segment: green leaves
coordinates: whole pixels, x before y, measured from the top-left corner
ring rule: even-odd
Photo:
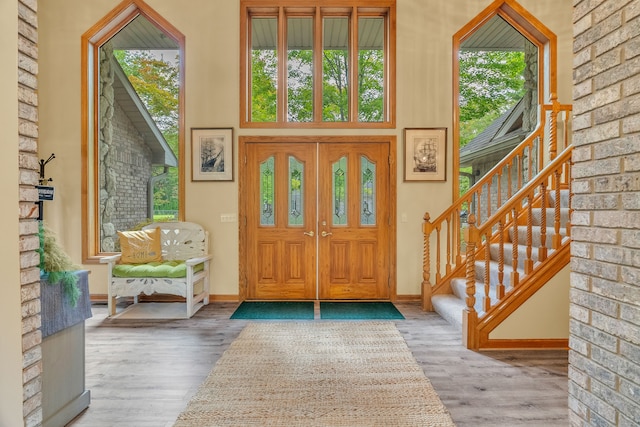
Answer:
[[[525,91],[523,73],[525,65],[524,52],[514,51],[462,51],[459,55],[459,79],[460,145],[463,146],[475,137],[498,117],[505,112],[523,97]]]
[[[503,113],[524,95],[524,52],[486,51],[466,51],[460,53],[460,120],[465,121],[479,118],[493,111]]]

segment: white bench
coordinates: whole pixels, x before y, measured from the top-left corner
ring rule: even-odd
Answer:
[[[149,278],[136,275],[122,277],[121,267],[132,268],[147,268],[153,270],[156,264],[120,264],[121,253],[101,258],[100,262],[108,265],[108,312],[110,317],[116,314],[116,302],[118,297],[134,297],[134,303],[138,303],[139,294],[151,295],[155,293],[177,295],[186,298],[185,318],[190,318],[203,306],[209,304],[209,281],[210,261],[212,257],[208,252],[208,232],[198,224],[187,222],[162,222],[146,225],[143,230],[160,229],[161,238],[162,262],[179,261],[177,268],[186,269],[184,277],[157,277],[158,273],[149,274]]]

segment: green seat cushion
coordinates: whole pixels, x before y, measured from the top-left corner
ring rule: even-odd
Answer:
[[[186,278],[186,265],[184,261],[166,261],[164,262],[153,262],[141,264],[115,264],[113,271],[113,276],[124,278]],[[194,266],[194,273],[204,270],[204,263]]]

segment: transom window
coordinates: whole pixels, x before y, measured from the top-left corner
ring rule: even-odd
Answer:
[[[373,7],[364,0],[349,0],[322,1],[320,6],[307,1],[276,0],[267,6],[265,0],[242,0],[241,5],[241,127],[395,127],[395,0],[377,1]]]

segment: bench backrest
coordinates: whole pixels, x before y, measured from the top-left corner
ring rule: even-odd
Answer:
[[[143,229],[149,229],[160,228],[161,234],[162,258],[167,261],[176,260],[184,260],[202,256],[208,253],[208,232],[202,228],[199,224],[188,222],[157,222],[145,226]]]

